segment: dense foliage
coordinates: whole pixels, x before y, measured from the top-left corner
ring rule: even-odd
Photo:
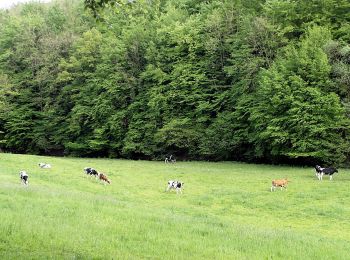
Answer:
[[[346,0],[305,1],[301,0],[226,0],[222,1],[166,0],[112,1],[105,1],[93,11],[101,18],[97,20],[84,7],[84,3],[61,0],[47,4],[31,3],[0,11],[0,149],[14,152],[44,154],[69,154],[77,156],[99,156],[156,159],[170,153],[189,159],[256,161],[279,163],[314,163],[339,164],[349,162],[350,71],[350,3]],[[94,1],[84,1],[87,6],[94,8]]]

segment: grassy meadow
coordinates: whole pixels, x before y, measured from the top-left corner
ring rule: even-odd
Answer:
[[[312,168],[260,165],[226,162],[217,163],[203,162],[181,162],[166,165],[162,162],[97,159],[63,158],[8,154],[0,154],[0,259],[350,259],[350,170],[340,169],[331,182],[327,176],[321,183],[317,180]],[[93,167],[109,176],[112,185],[105,185],[84,175],[83,170],[87,166]],[[288,177],[291,181],[286,191],[270,192],[271,179]],[[185,183],[183,194],[178,196],[174,191],[165,193],[167,180],[178,179]],[[29,175],[29,187],[21,185],[18,172],[25,169]],[[39,169],[38,162],[52,163],[52,169]]]

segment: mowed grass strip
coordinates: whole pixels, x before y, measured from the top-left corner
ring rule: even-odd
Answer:
[[[341,169],[331,182],[327,176],[322,182],[317,181],[313,168],[285,167],[237,163],[181,162],[167,165],[163,162],[45,157],[26,155],[0,154],[0,207],[1,211],[0,232],[0,259],[166,259],[348,259],[350,244],[350,209],[349,170]],[[88,165],[106,174],[112,181],[112,185],[104,185],[95,179],[84,175],[83,169]],[[270,192],[271,179],[286,177],[291,181],[287,190]],[[173,192],[165,192],[167,181],[176,179],[186,183],[182,196]],[[29,187],[21,186],[18,172],[25,169],[29,176]],[[52,169],[39,169],[38,162],[52,163]]]

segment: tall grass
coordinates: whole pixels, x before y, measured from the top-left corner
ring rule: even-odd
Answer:
[[[341,169],[332,182],[326,178],[320,183],[316,178],[312,168],[284,167],[235,163],[182,162],[166,165],[161,162],[43,157],[26,155],[0,154],[0,259],[205,259],[348,259],[350,244],[350,209],[349,170]],[[104,185],[92,178],[85,176],[82,169],[87,166],[92,166],[108,175],[112,181],[112,185]],[[176,179],[186,182],[183,195],[165,191],[167,180]],[[286,191],[270,192],[271,179],[288,177],[291,181]],[[29,173],[29,187],[21,186],[18,172],[24,169]],[[53,169],[40,169],[37,164],[42,161],[52,164]]]

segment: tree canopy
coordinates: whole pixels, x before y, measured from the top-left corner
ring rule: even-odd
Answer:
[[[239,0],[209,1],[187,0],[151,0],[126,1],[96,0],[74,1],[58,0],[50,3],[26,3],[0,13],[0,149],[7,151],[24,153],[125,158],[156,159],[170,153],[184,159],[213,160],[235,160],[255,162],[310,164],[314,163],[343,164],[349,163],[350,72],[350,3],[345,0],[304,1],[300,0],[261,0],[247,1]]]

